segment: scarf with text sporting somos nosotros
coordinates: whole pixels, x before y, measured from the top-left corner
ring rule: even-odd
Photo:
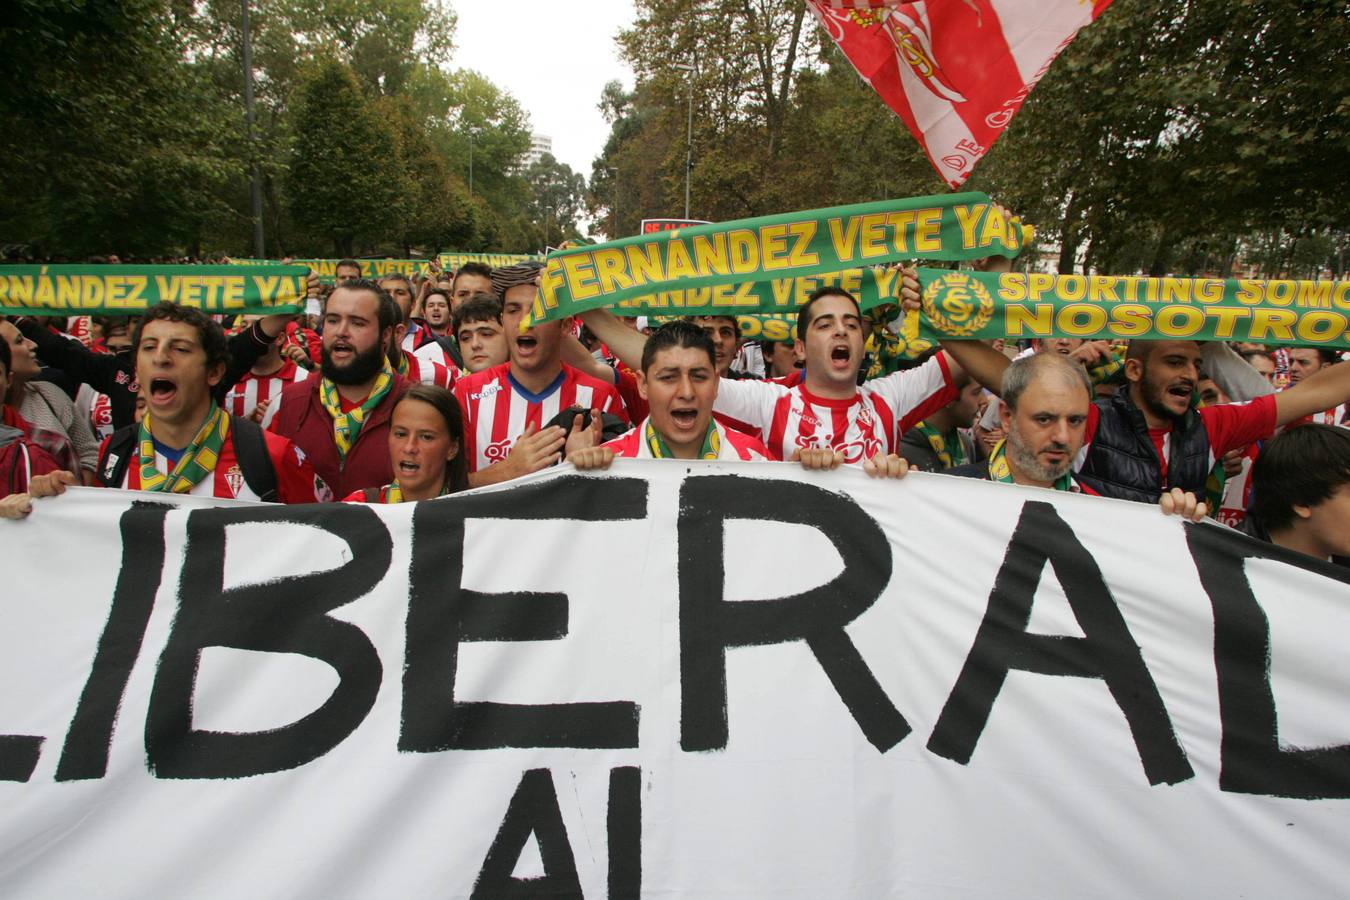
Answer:
[[[644,429],[644,440],[653,458],[660,459],[675,458],[662,436],[648,420]],[[704,460],[717,460],[720,454],[721,438],[715,422],[710,422],[707,432],[697,458]]]
[[[230,431],[230,416],[213,402],[202,425],[170,473],[166,474],[159,470],[151,428],[152,414],[147,412],[141,421],[139,433],[139,471],[140,489],[144,491],[187,494],[200,482],[214,471],[219,461],[219,454]]]
[[[161,301],[198,309],[206,314],[266,314],[304,312],[307,291],[307,270],[296,265],[276,265],[247,269],[230,266],[194,265],[141,266],[137,265],[0,265],[0,312],[36,316],[139,315]]]
[[[379,404],[391,390],[395,375],[387,360],[377,377],[371,391],[360,406],[347,412],[343,411],[337,385],[323,377],[320,386],[320,397],[322,404],[333,420],[334,436],[340,458],[344,459],[357,439],[366,418]]]
[[[1120,342],[1129,340],[1248,341],[1350,349],[1350,281],[1303,281],[1054,274],[1035,272],[996,273],[919,269],[923,316],[908,316],[901,330],[905,339],[922,344],[927,336],[970,339],[1040,339],[1061,337]]]
[[[700,315],[791,311],[803,303],[818,280],[826,284],[842,272],[863,272],[859,292],[866,302],[893,280],[882,267],[914,259],[969,260],[995,255],[1016,256],[1028,238],[1024,228],[977,192],[859,204],[689,227],[556,252],[548,257],[530,319],[545,322],[596,308],[617,306],[620,314]]]
[[[1015,482],[1006,454],[1006,440],[998,442],[991,453],[988,463],[990,480],[1010,484]],[[1079,490],[1070,473],[1067,472],[1054,481],[1053,489],[1059,491],[1077,492]]]

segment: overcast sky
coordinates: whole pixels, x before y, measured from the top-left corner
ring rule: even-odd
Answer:
[[[489,0],[455,0],[451,3],[458,17],[452,66],[476,70],[516,98],[530,118],[533,131],[553,138],[553,155],[589,180],[593,159],[601,153],[609,130],[597,107],[604,83],[617,79],[630,89],[635,81],[631,70],[620,60],[614,37],[620,29],[629,26],[635,17],[631,0],[586,0],[580,3],[561,3],[556,0],[512,0],[508,4]]]

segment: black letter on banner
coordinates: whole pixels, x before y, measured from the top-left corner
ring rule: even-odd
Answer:
[[[889,542],[877,523],[849,497],[802,483],[731,476],[688,477],[682,486],[678,527],[679,545],[681,692],[681,747],[686,751],[723,750],[728,741],[726,649],[804,640],[868,740],[883,753],[909,734],[909,725],[883,691],[844,629],[873,604],[891,579],[892,559]],[[829,539],[843,559],[843,571],[829,583],[787,598],[729,602],[724,599],[724,526],[727,519],[779,522],[811,526]]]
[[[153,772],[162,778],[235,778],[294,768],[322,756],[346,738],[363,720],[375,702],[383,671],[375,648],[359,628],[325,614],[368,593],[386,575],[393,547],[388,531],[372,509],[355,503],[304,507],[273,507],[256,510],[203,510],[190,513],[184,565],[179,588],[179,609],[154,681],[146,725],[146,753]],[[256,733],[222,733],[194,729],[191,724],[193,693],[202,650],[212,646],[303,655],[329,664],[340,678],[332,695],[317,709],[285,727]],[[353,557],[337,569],[223,590],[226,526],[251,523],[275,523],[318,527],[346,541]]]
[[[967,765],[1010,669],[1049,675],[1102,678],[1127,721],[1149,784],[1175,784],[1195,775],[1177,738],[1160,695],[1118,607],[1095,562],[1051,504],[1035,500],[1025,504],[989,598],[987,610],[968,657],[927,744],[930,752]],[[1034,599],[1047,561],[1051,563],[1085,638],[1026,633]]]
[[[608,897],[613,898],[635,898],[641,896],[641,769],[637,767],[619,767],[611,769],[608,798],[607,829],[609,864],[608,869]]]
[[[144,635],[161,581],[165,554],[164,521],[170,505],[137,501],[121,517],[120,525],[123,559],[109,613],[87,681],[74,714],[55,775],[55,781],[94,779],[105,776],[112,735],[129,677],[141,649]]]
[[[40,736],[15,735],[0,735],[0,781],[28,782],[39,761],[41,746],[46,738]]]
[[[1281,749],[1278,735],[1278,717],[1269,677],[1271,646],[1269,622],[1249,583],[1244,566],[1247,558],[1269,559],[1343,583],[1350,583],[1344,568],[1217,528],[1187,525],[1188,545],[1215,616],[1215,655],[1222,729],[1220,787],[1223,791],[1304,799],[1350,798],[1350,745],[1310,749]]]
[[[552,778],[548,769],[533,769],[524,772],[510,803],[504,820],[492,844],[474,885],[471,897],[582,897],[574,856],[565,829]],[[544,868],[544,877],[531,879],[516,879],[512,875],[524,847],[532,832],[536,836]]]
[[[565,594],[519,592],[488,594],[462,588],[465,520],[472,519],[613,521],[645,518],[647,483],[639,480],[571,476],[505,491],[457,497],[419,505],[415,513],[403,691],[403,720],[398,749],[405,752],[541,747],[614,749],[637,747],[639,714],[638,704],[625,701],[534,705],[455,701],[454,694],[459,642],[559,640],[568,634],[568,602]],[[513,549],[524,555],[535,551],[521,543]]]

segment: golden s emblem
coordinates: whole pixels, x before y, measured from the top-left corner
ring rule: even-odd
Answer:
[[[971,337],[978,333],[992,318],[994,311],[994,303],[987,289],[980,283],[965,273],[951,272],[934,279],[924,289],[922,304],[924,312],[932,326],[941,334],[951,337]]]

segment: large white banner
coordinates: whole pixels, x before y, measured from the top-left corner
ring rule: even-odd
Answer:
[[[793,465],[621,461],[601,477],[561,470],[514,486],[405,506],[258,507],[84,489],[38,503],[30,520],[0,524],[0,892],[17,897],[446,897],[526,895],[749,897],[1344,896],[1350,868],[1350,583],[1340,571],[1209,525],[1186,525],[1141,505],[929,475],[878,483],[853,470],[807,476]]]

